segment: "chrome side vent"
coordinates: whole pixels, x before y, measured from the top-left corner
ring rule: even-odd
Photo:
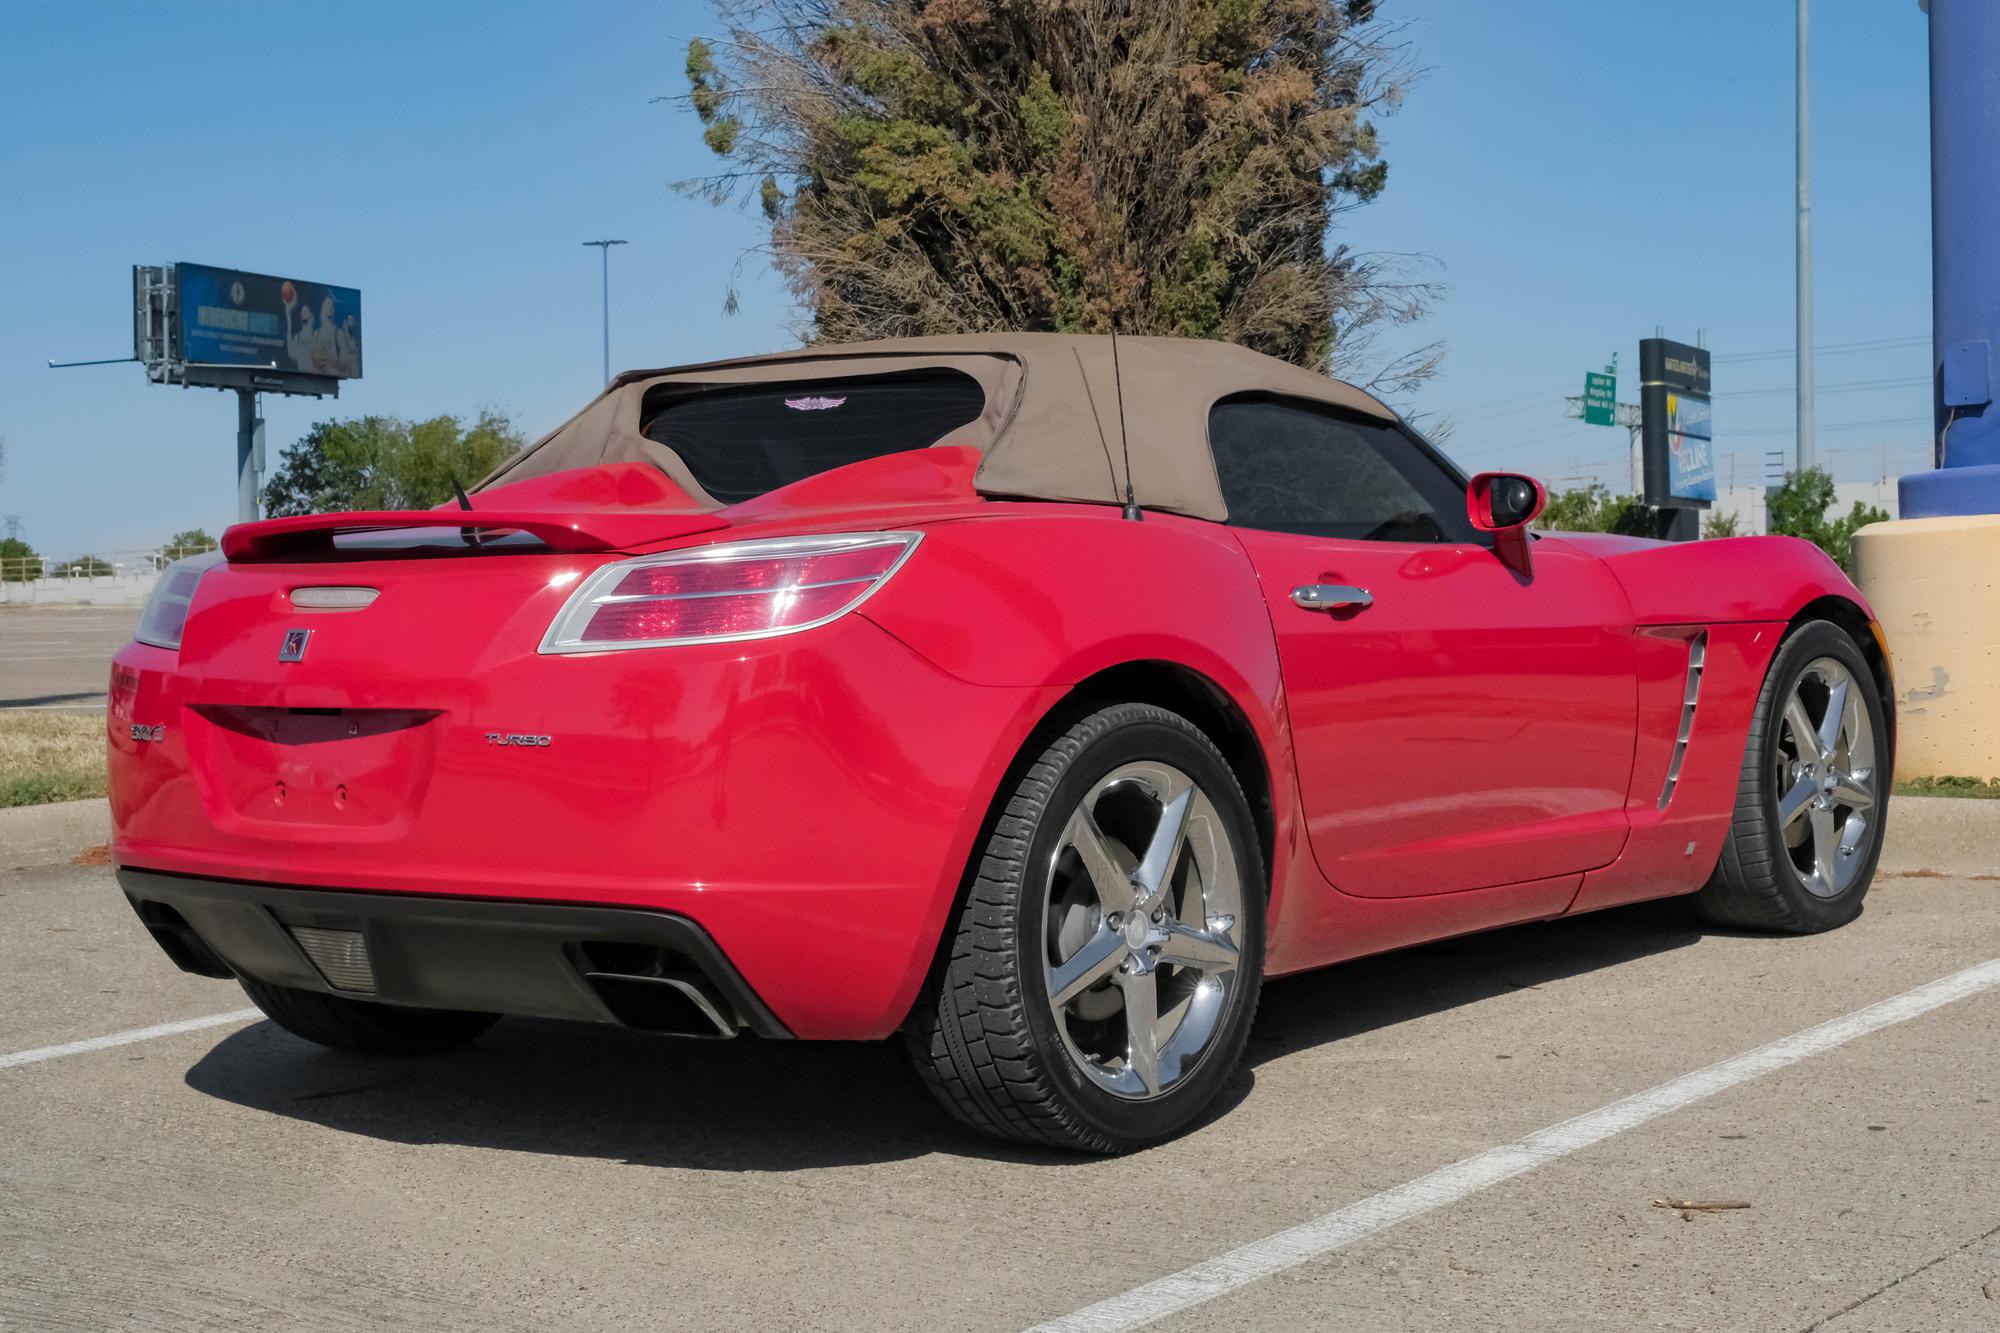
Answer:
[[[338,990],[360,993],[372,993],[377,989],[365,936],[357,931],[297,926],[288,929],[313,964],[331,986]]]
[[[1667,808],[1675,792],[1692,731],[1703,674],[1708,633],[1702,630],[1690,643],[1683,699],[1676,740],[1668,769],[1656,807],[1663,812]]]

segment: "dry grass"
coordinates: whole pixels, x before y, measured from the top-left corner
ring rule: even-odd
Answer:
[[[102,796],[106,789],[106,721],[103,712],[0,710],[0,808]]]
[[[1988,779],[1951,775],[1898,780],[1894,788],[1896,795],[1962,797],[1978,799],[2000,799],[2000,778]]]

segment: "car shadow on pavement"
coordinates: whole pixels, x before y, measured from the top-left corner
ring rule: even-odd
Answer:
[[[775,1172],[901,1160],[937,1153],[1012,1162],[1086,1166],[1094,1159],[985,1141],[948,1120],[905,1063],[899,1043],[697,1042],[582,1024],[514,1020],[501,1023],[465,1050],[411,1061],[323,1051],[264,1023],[234,1033],[213,1047],[185,1076],[191,1089],[235,1104],[389,1142],[452,1144],[699,1170]],[[1382,1027],[1692,944],[1704,935],[1681,903],[1626,908],[1423,946],[1275,982],[1266,990],[1246,1064],[1226,1086],[1204,1121],[1223,1116],[1252,1093],[1259,1063]]]
[[[1706,935],[1735,934],[1698,922],[1685,899],[1670,899],[1464,936],[1379,955],[1268,983],[1246,1062],[1251,1065],[1435,1013],[1695,944]]]
[[[230,1035],[189,1070],[185,1081],[197,1091],[250,1107],[396,1143],[444,1143],[701,1170],[774,1172],[901,1160],[936,1152],[1026,1161],[1075,1159],[981,1140],[949,1121],[911,1071],[897,1042],[843,1043],[743,1040],[714,1042],[663,1037],[607,1026],[513,1018],[496,1025],[469,1047],[430,1058],[396,1059],[343,1054],[308,1045],[266,1022]]]

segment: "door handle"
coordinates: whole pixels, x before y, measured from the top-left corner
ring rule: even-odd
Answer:
[[[1312,584],[1295,587],[1292,592],[1292,600],[1301,608],[1312,610],[1362,609],[1371,606],[1374,600],[1369,590],[1347,585]]]

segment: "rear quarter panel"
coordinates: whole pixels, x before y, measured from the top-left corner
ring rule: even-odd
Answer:
[[[1291,896],[1328,891],[1302,844],[1295,775],[1283,686],[1270,619],[1254,569],[1232,532],[1219,525],[1154,512],[1133,523],[1112,508],[1020,503],[975,521],[931,526],[917,557],[858,611],[943,670],[976,685],[1047,690],[1053,698],[1101,671],[1132,662],[1168,662],[1201,674],[1223,692],[1248,722],[1267,765],[1274,841],[1267,947],[1270,971],[1291,970],[1284,905]]]
[[[1274,715],[1280,699],[1275,646],[1253,567],[1227,528],[1162,514],[1131,523],[1109,508],[1021,504],[1017,511],[928,529],[921,552],[860,611],[945,670],[982,686],[1072,683],[1113,664],[1155,658],[1180,662],[1213,678],[1246,705]]]

